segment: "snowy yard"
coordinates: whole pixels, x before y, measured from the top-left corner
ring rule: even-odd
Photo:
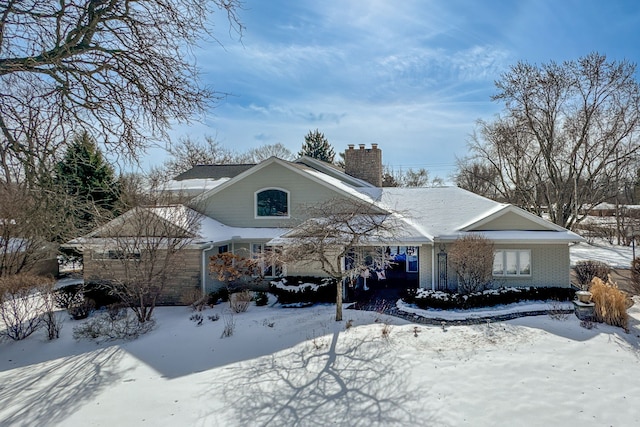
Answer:
[[[640,425],[640,344],[640,308],[631,307],[631,333],[600,324],[592,329],[583,328],[573,314],[566,320],[554,320],[547,316],[527,317],[505,322],[467,326],[423,326],[371,312],[345,310],[345,322],[333,322],[334,307],[330,305],[296,309],[251,306],[248,312],[234,315],[236,324],[233,336],[220,339],[228,306],[223,304],[204,311],[204,324],[199,327],[189,320],[190,312],[184,307],[158,308],[156,329],[134,341],[97,344],[87,340],[76,341],[71,337],[75,321],[66,321],[61,339],[47,343],[43,335],[34,335],[21,342],[0,342],[0,426],[62,425],[67,426],[281,426],[298,425],[391,426],[396,425],[453,426],[540,425],[621,426]],[[216,323],[206,318],[215,312],[222,315]],[[354,325],[348,329],[344,326],[349,319]]]

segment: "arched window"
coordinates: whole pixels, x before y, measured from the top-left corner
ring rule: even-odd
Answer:
[[[256,192],[256,217],[289,217],[289,192],[279,189],[272,188],[270,189],[266,189]]]

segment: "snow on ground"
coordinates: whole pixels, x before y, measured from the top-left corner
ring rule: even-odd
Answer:
[[[567,320],[555,320],[547,316],[526,317],[504,322],[467,326],[424,326],[372,312],[345,310],[344,322],[334,322],[334,305],[322,305],[296,309],[251,306],[248,312],[234,315],[235,331],[232,337],[220,338],[226,320],[230,315],[225,304],[203,311],[205,321],[201,327],[188,319],[191,314],[185,307],[158,308],[156,329],[134,341],[97,344],[88,340],[75,341],[72,337],[73,320],[66,321],[61,339],[47,343],[43,335],[32,336],[21,342],[0,342],[0,426],[60,425],[65,426],[326,426],[545,426],[549,425],[612,426],[640,425],[640,338],[640,308],[631,307],[631,333],[601,324],[586,330],[572,314]],[[206,318],[216,312],[222,317],[214,323]],[[348,319],[354,326],[346,329]]]
[[[633,248],[629,246],[613,245],[603,240],[599,240],[597,243],[591,244],[584,242],[572,245],[570,248],[571,265],[574,266],[578,261],[585,260],[594,260],[606,262],[613,268],[619,268],[628,269],[631,265]],[[640,255],[640,248],[636,248],[636,256]]]

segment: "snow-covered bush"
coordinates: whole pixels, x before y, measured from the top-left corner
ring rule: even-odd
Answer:
[[[336,294],[336,280],[332,278],[304,277],[286,277],[269,283],[269,292],[273,294],[278,298],[278,302],[282,304],[304,303],[335,302]]]
[[[518,288],[511,287],[503,288],[493,289],[472,293],[466,295],[441,291],[428,290],[422,288],[418,289],[408,290],[403,297],[404,301],[424,309],[430,308],[443,309],[465,309],[515,303],[517,302],[531,300],[543,300],[568,301],[573,298],[574,292],[571,288],[549,287],[528,287]]]
[[[229,292],[228,288],[224,287],[214,291],[210,292],[208,295],[208,299],[207,304],[212,307],[221,301],[226,303],[229,299]]]
[[[106,311],[97,314],[83,323],[73,328],[73,337],[76,339],[86,338],[95,340],[99,342],[121,339],[130,340],[134,339],[150,331],[154,325],[153,319],[140,323],[135,315],[130,310],[124,310],[115,318]]]
[[[254,299],[256,306],[266,306],[268,303],[268,297],[267,293],[263,292],[259,291],[261,292],[256,292],[254,296]]]

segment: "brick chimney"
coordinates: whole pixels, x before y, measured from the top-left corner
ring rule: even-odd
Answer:
[[[382,187],[382,151],[378,148],[378,144],[373,143],[370,148],[365,148],[365,144],[359,144],[359,148],[355,149],[353,144],[348,144],[348,148],[345,152],[345,173],[356,178],[361,179],[370,183],[377,187]]]

